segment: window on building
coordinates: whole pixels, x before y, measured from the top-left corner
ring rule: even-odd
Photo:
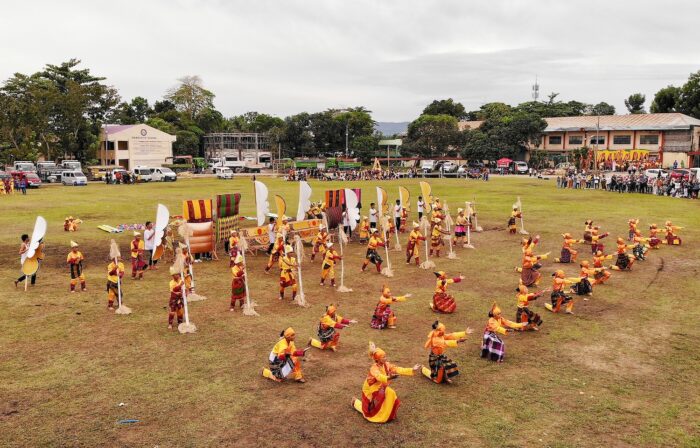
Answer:
[[[646,135],[640,135],[640,144],[643,145],[657,145],[659,141],[659,136],[656,134],[650,134]]]
[[[613,137],[613,144],[618,145],[630,145],[631,143],[631,135],[616,135],[614,136]]]
[[[568,141],[569,145],[582,145],[583,143],[583,137],[581,136],[569,136]]]
[[[550,145],[560,145],[562,142],[562,137],[560,136],[549,136],[548,139]]]
[[[590,144],[593,145],[604,145],[605,143],[605,137],[603,136],[592,136],[590,139]]]

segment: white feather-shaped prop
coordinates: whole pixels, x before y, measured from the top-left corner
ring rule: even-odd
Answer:
[[[345,199],[346,209],[350,222],[350,228],[354,231],[360,218],[360,211],[358,207],[359,201],[355,192],[351,189],[345,189]]]
[[[429,259],[428,242],[430,239],[430,223],[425,215],[420,220],[421,231],[425,237],[425,260],[418,266],[422,269],[435,269],[436,267],[435,263]]]
[[[121,254],[118,246],[115,240],[111,239],[110,243],[110,247],[109,256],[111,260],[115,260],[117,257],[121,257]]]
[[[47,227],[47,223],[45,219],[41,216],[37,216],[35,223],[28,250],[22,255],[21,259],[22,263],[28,258],[33,258],[35,254],[36,250],[39,246],[41,241],[44,237],[46,233]]]
[[[241,235],[239,241],[239,248],[241,255],[243,259],[243,263],[245,271],[245,279],[244,283],[246,291],[246,301],[243,308],[243,314],[247,316],[260,316],[255,309],[256,304],[251,300],[248,282],[248,273],[245,255],[248,248],[248,244],[247,240],[245,236]]]
[[[254,187],[256,207],[257,225],[260,226],[264,225],[267,216],[270,212],[270,206],[268,200],[268,189],[265,184],[259,181],[254,181]]]
[[[295,299],[296,304],[302,307],[310,307],[306,300],[303,288],[302,275],[302,266],[301,257],[303,253],[303,242],[299,235],[295,235],[295,250],[297,254],[298,280],[299,288],[298,293]]]
[[[482,232],[483,228],[482,227],[478,225],[478,218],[476,210],[476,203],[475,198],[474,196],[474,201],[470,204],[472,204],[472,211],[474,222],[474,228],[476,232]]]
[[[519,211],[521,212],[521,216],[520,220],[521,224],[521,229],[519,233],[524,235],[528,235],[530,233],[525,230],[524,225],[524,220],[522,214],[522,203],[520,197],[518,196],[516,204],[514,204],[514,208],[515,207],[517,206]]]
[[[154,247],[157,247],[161,245],[166,229],[168,225],[170,216],[168,208],[162,204],[157,204],[157,210],[155,224]]]
[[[298,221],[303,221],[306,216],[306,212],[311,208],[311,202],[312,190],[309,184],[305,181],[299,181],[299,202],[296,219]]]

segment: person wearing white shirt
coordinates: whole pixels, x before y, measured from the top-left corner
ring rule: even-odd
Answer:
[[[418,197],[417,206],[418,220],[420,221],[422,217],[424,212],[424,208],[425,204],[421,195]]]
[[[401,206],[400,199],[397,199],[394,208],[393,212],[393,216],[395,221],[395,227],[397,234],[400,230],[401,226]]]
[[[370,205],[369,218],[370,224],[370,228],[377,228],[378,216],[378,212],[376,208],[375,203],[371,203]]]
[[[276,225],[274,217],[270,217],[268,227],[268,231],[269,245],[266,253],[269,255],[272,251],[276,238],[276,234],[275,229]]]
[[[153,255],[155,244],[155,230],[151,221],[147,221],[145,225],[146,227],[143,234],[144,240],[144,249],[149,253],[148,262],[148,269],[153,270],[157,269],[156,265],[158,260],[153,260]]]

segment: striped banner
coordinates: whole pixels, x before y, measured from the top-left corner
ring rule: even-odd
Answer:
[[[191,223],[212,221],[212,200],[189,200],[187,201],[183,201],[183,216],[186,221]]]
[[[325,203],[328,208],[336,207],[340,207],[344,202],[344,190],[327,190],[325,193]]]
[[[217,218],[223,218],[238,215],[241,195],[240,193],[235,193],[233,194],[227,194],[217,195],[216,202]]]
[[[223,241],[227,241],[230,236],[230,230],[238,230],[239,226],[239,216],[229,216],[222,218],[218,218],[216,222],[216,239],[217,243]]]

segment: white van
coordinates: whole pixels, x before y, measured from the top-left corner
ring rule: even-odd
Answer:
[[[177,175],[174,171],[169,168],[165,167],[158,167],[156,168],[150,168],[151,178],[152,181],[161,181],[165,182],[170,181],[177,181]]]
[[[433,171],[435,167],[435,161],[433,160],[424,160],[422,161],[421,162],[421,169],[424,173],[428,173]]]
[[[226,167],[214,167],[214,172],[217,178],[220,179],[232,179],[234,178],[234,174],[232,170],[230,168]]]
[[[512,163],[512,169],[515,174],[527,174],[529,170],[528,164],[526,162],[522,161],[515,161],[513,162]]]
[[[65,171],[61,173],[61,183],[64,185],[80,186],[78,185],[87,186],[87,177],[80,171]]]
[[[152,180],[151,170],[147,167],[138,166],[133,169],[131,174],[140,182],[148,182]]]

